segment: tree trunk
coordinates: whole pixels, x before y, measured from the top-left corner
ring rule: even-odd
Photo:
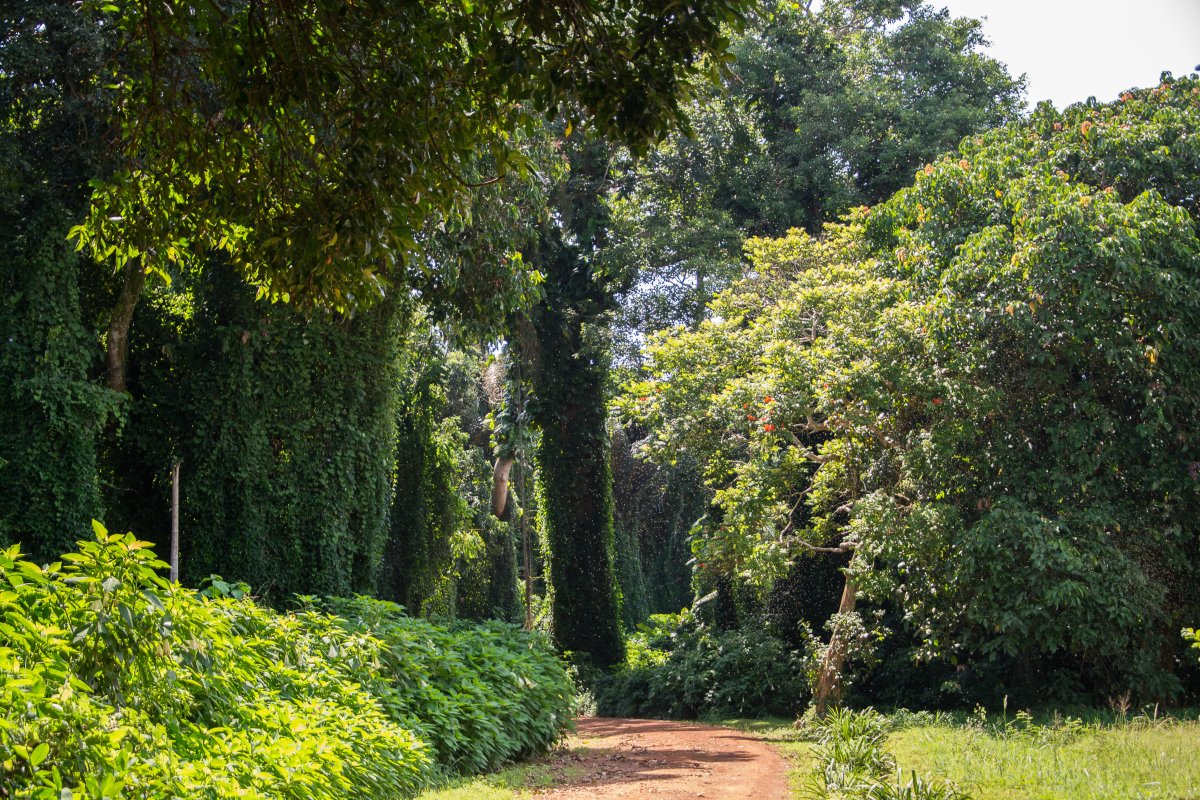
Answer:
[[[847,651],[847,644],[840,625],[834,624],[831,639],[822,662],[814,695],[815,712],[818,718],[824,718],[830,706],[841,702],[843,686],[841,678]],[[837,613],[841,615],[854,611],[856,603],[856,589],[851,577],[847,574],[841,599]]]
[[[511,458],[498,458],[495,463],[493,474],[493,484],[491,496],[491,506],[493,515],[498,519],[502,518],[506,508],[510,473],[515,460]]]
[[[126,382],[126,366],[129,332],[134,312],[145,284],[145,270],[140,261],[133,260],[127,263],[124,269],[124,281],[111,317],[106,341],[106,385],[115,391],[122,393],[128,393]]]

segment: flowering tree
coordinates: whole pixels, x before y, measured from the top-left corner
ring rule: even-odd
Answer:
[[[914,185],[872,211],[859,211],[817,241],[800,232],[747,244],[754,272],[711,304],[712,318],[694,331],[665,331],[650,348],[647,378],[628,387],[622,409],[653,427],[650,454],[666,461],[687,450],[703,461],[717,511],[694,545],[701,582],[725,574],[767,586],[791,558],[825,550],[852,551],[841,611],[851,611],[858,596],[900,607],[925,658],[973,662],[1001,658],[1029,665],[1069,656],[1090,688],[1137,686],[1148,696],[1170,695],[1179,685],[1159,656],[1195,607],[1185,588],[1194,584],[1200,505],[1200,452],[1194,425],[1200,406],[1200,243],[1197,239],[1200,83],[1194,76],[1132,93],[1107,106],[1079,105],[1062,114],[1041,106],[1029,122],[964,140],[958,152],[918,170]],[[844,645],[835,626],[818,690],[818,707],[836,697]]]

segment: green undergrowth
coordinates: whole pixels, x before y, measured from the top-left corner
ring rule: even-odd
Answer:
[[[569,723],[573,690],[565,671],[543,641],[505,624],[443,627],[404,616],[400,607],[365,599],[327,601],[341,616],[317,609],[311,601],[295,612],[281,613],[259,606],[240,589],[216,582],[204,594],[167,583],[158,573],[164,566],[143,541],[109,534],[97,523],[96,538],[44,568],[21,559],[17,546],[0,551],[0,797],[64,800],[79,798],[400,798],[460,774],[489,768],[549,749]]]
[[[687,609],[679,614],[653,615],[627,638],[627,658],[615,673],[599,680],[595,689],[598,712],[606,716],[694,719],[700,717],[765,717],[791,714],[803,706],[809,695],[808,675],[812,667],[811,654],[793,649],[761,626],[722,631],[703,624]]]

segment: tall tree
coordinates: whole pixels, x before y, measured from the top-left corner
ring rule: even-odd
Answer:
[[[719,88],[704,89],[688,108],[691,135],[675,134],[636,164],[628,164],[612,202],[614,223],[607,259],[635,268],[638,277],[623,299],[614,324],[616,362],[628,377],[642,361],[642,348],[653,331],[679,325],[694,331],[708,315],[707,302],[747,270],[742,246],[749,236],[781,236],[794,227],[814,233],[855,206],[882,202],[911,179],[915,169],[967,136],[1018,117],[1024,81],[1010,77],[1000,63],[980,52],[983,42],[978,21],[954,18],[921,2],[885,0],[834,0],[822,3],[772,2],[730,45],[738,61]],[[673,533],[683,553],[688,525]],[[697,472],[690,492],[704,492]],[[717,511],[706,522],[716,525]]]
[[[587,656],[595,666],[608,667],[624,658],[613,559],[613,492],[607,425],[608,355],[604,328],[623,277],[606,272],[598,256],[607,236],[608,216],[603,197],[609,185],[610,146],[605,140],[578,136],[563,143],[570,169],[551,193],[552,214],[546,218],[529,258],[545,277],[542,301],[516,327],[515,350],[532,389],[529,405],[530,420],[540,432],[536,458],[540,491],[540,512],[548,557],[554,636],[561,649]]]
[[[617,320],[619,354],[626,363],[637,363],[637,347],[647,333],[676,324],[694,326],[705,316],[704,303],[742,273],[742,243],[747,236],[780,236],[793,227],[815,232],[854,206],[880,203],[910,181],[915,169],[969,135],[1016,119],[1021,108],[1024,80],[1011,78],[1001,63],[980,52],[984,42],[978,20],[952,17],[918,0],[832,0],[821,3],[772,2],[730,45],[737,62],[720,87],[700,87],[698,97],[687,107],[690,134],[675,134],[629,170],[616,201],[611,258],[634,262],[639,274]]]

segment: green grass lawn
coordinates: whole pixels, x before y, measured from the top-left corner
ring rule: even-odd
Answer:
[[[1126,720],[1109,713],[1094,712],[1078,717],[1011,715],[991,719],[977,715],[898,712],[889,716],[894,728],[885,743],[906,783],[913,771],[923,779],[947,781],[974,800],[1200,800],[1200,721],[1192,714],[1154,719],[1142,716]],[[721,724],[758,735],[778,749],[792,764],[790,776],[793,798],[811,800],[823,797],[812,778],[818,764],[809,741],[785,720],[720,720]]]
[[[1200,723],[1194,718],[1176,718],[1082,721],[1077,719],[1000,721],[938,716],[927,722],[917,721],[890,734],[886,745],[902,771],[948,780],[977,800],[1122,800],[1138,798],[1161,798],[1165,800],[1200,800]]]

